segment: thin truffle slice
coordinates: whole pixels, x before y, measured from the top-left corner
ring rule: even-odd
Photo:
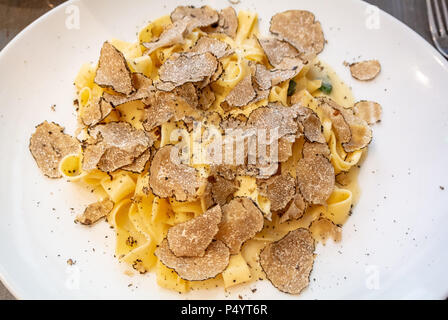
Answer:
[[[50,123],[46,121],[37,126],[35,131],[32,135],[30,139],[29,149],[41,171],[49,178],[61,178],[62,176],[59,170],[59,163],[64,157],[70,154],[79,154],[81,151],[81,145],[77,139],[64,133],[64,128],[55,123]]]
[[[279,220],[279,223],[283,223],[287,221],[299,219],[303,216],[307,208],[307,204],[304,199],[297,187],[296,189],[296,193],[293,199],[289,205],[287,209],[281,216]]]
[[[148,102],[149,106],[145,110],[143,125],[144,129],[149,132],[154,128],[172,119],[175,121],[183,120],[188,117],[194,119],[198,119],[200,115],[198,110],[194,109],[199,102],[196,101],[196,94],[192,96],[188,95],[191,89],[186,89],[182,86],[177,88],[180,92],[169,92],[157,91]],[[194,87],[193,90],[196,92]]]
[[[267,90],[276,85],[293,78],[301,71],[304,65],[302,61],[298,58],[286,58],[274,69],[269,70],[263,65],[257,63],[255,75],[255,80],[259,86],[263,90]]]
[[[202,257],[176,257],[169,248],[168,242],[165,238],[155,251],[155,254],[163,264],[169,268],[174,269],[175,271],[182,279],[190,281],[197,281],[206,280],[214,277],[225,270],[229,263],[230,254],[228,249],[225,244],[220,241],[213,241],[209,246]]]
[[[307,229],[301,228],[290,232],[285,237],[278,241],[269,244],[260,252],[260,264],[268,279],[276,288],[283,292],[291,294],[298,294],[309,285],[309,277],[313,267],[314,261],[314,256],[315,244],[311,234]]]
[[[382,109],[381,105],[375,102],[362,100],[356,103],[354,107],[354,114],[359,118],[360,118],[365,121],[369,124],[371,125],[377,122],[381,121]]]
[[[337,138],[340,143],[348,143],[351,139],[351,132],[350,127],[344,117],[342,113],[342,108],[333,101],[329,99],[325,98],[318,98],[319,103],[318,105],[321,110],[325,116],[331,120],[333,129]]]
[[[250,115],[247,122],[247,126],[252,128],[263,129],[269,130],[278,129],[278,138],[285,136],[290,135],[297,135],[299,128],[299,126],[296,120],[298,117],[298,108],[295,106],[289,107],[285,107],[281,105],[277,104],[270,104],[265,107],[260,107],[254,110]]]
[[[81,121],[85,126],[92,126],[97,124],[103,120],[112,112],[113,108],[112,104],[101,97],[92,103],[88,105],[81,109],[79,113]]]
[[[260,194],[261,195],[269,199],[271,204],[270,208],[272,212],[278,212],[286,208],[286,207],[294,197],[296,191],[295,188],[295,179],[289,174],[284,175],[279,175],[271,177],[266,180],[257,179],[257,184]]]
[[[176,87],[188,82],[200,82],[213,75],[218,68],[218,60],[214,55],[208,52],[202,53],[187,52],[185,53],[175,53],[160,67],[159,72],[160,80],[162,81],[171,83]]]
[[[381,65],[379,61],[377,60],[367,60],[369,61],[364,61],[351,64],[350,66],[350,70],[352,77],[358,80],[363,81],[368,81],[372,80],[377,77],[381,70]]]
[[[210,87],[211,86],[207,86],[202,89],[198,90],[198,108],[202,110],[208,110],[212,105],[216,99],[215,93],[213,91]]]
[[[274,15],[271,20],[270,31],[282,40],[286,41],[296,48],[301,54],[318,54],[323,50],[325,42],[324,35],[320,24],[317,20],[316,22],[314,14],[308,11],[298,10],[288,10]]]
[[[293,144],[295,141],[295,137],[293,136],[287,136],[285,137],[281,137],[278,141],[278,162],[284,162],[288,160],[292,155],[293,151],[292,150]]]
[[[190,83],[186,83],[182,85],[178,87],[177,87],[173,90],[173,94],[174,94],[181,98],[192,108],[196,108],[198,105],[198,96],[197,91],[194,85]]]
[[[315,155],[300,159],[296,168],[297,177],[297,182],[301,193],[306,201],[311,204],[325,205],[326,201],[330,196],[334,189],[335,181],[335,174],[334,169],[330,161],[324,157],[319,155],[315,156]]]
[[[149,98],[154,93],[155,89],[152,84],[152,80],[142,74],[138,73],[133,73],[132,76],[134,86],[136,91],[130,95],[116,94],[112,94],[108,92],[103,92],[103,98],[113,106],[116,107],[125,103],[133,101],[142,100]]]
[[[321,155],[328,159],[330,158],[330,150],[327,144],[326,143],[322,143],[312,142],[305,141],[304,146],[303,144],[302,154],[304,158],[317,155]]]
[[[175,225],[168,230],[167,239],[170,250],[178,257],[202,257],[218,231],[218,225],[221,221],[222,216],[221,207],[218,205],[208,210],[203,214],[191,220]]]
[[[174,22],[174,23],[163,31],[159,38],[155,41],[151,42],[145,42],[141,44],[147,48],[146,54],[148,55],[160,48],[169,46],[177,44],[181,44],[185,42],[185,38],[196,26],[196,20],[189,17]]]
[[[212,53],[215,57],[219,59],[230,54],[233,51],[229,50],[230,46],[226,43],[222,41],[212,38],[205,36],[203,36],[197,41],[195,45],[191,50],[191,52],[202,53],[208,52]]]
[[[274,67],[278,65],[286,58],[294,58],[299,56],[299,52],[292,46],[288,43],[284,41],[271,37],[267,38],[257,38],[259,43],[266,55],[268,59],[270,64]]]
[[[354,152],[363,149],[369,145],[372,140],[372,130],[365,120],[363,120],[354,116],[353,117],[355,121],[350,123],[350,127],[352,135],[351,140],[347,143],[343,144],[344,151],[349,152]]]
[[[225,243],[230,250],[231,255],[239,253],[243,243],[252,238],[259,232],[262,230],[264,223],[263,215],[259,208],[248,198],[243,197],[241,198],[236,198],[231,201],[222,208],[223,213],[222,221],[219,226],[219,231],[215,238]]]
[[[218,204],[222,206],[229,202],[233,195],[239,188],[239,184],[238,180],[234,179],[230,180],[224,178],[219,175],[215,175],[217,176],[212,176],[209,180],[211,187],[211,194],[213,202]]]
[[[169,197],[173,197],[178,201],[192,201],[197,199],[199,190],[205,183],[205,179],[201,178],[196,169],[180,162],[179,155],[179,149],[176,147],[171,145],[167,145],[158,150],[152,161],[150,169],[150,178],[149,182],[152,190],[155,195],[165,198]]]
[[[105,42],[102,47],[99,62],[94,81],[101,87],[110,88],[119,93],[127,95],[131,94],[134,90],[133,82],[131,72],[128,66],[125,58],[123,54],[111,44],[109,42]]]
[[[121,168],[122,170],[129,171],[135,173],[142,173],[145,168],[146,164],[149,160],[151,155],[151,153],[150,149],[145,150],[140,156],[135,159],[134,162]]]
[[[154,141],[142,130],[135,129],[130,123],[124,122],[109,122],[111,123],[97,125],[89,130],[90,136],[95,140],[93,144],[88,144],[85,148],[83,156],[83,170],[90,171],[96,168],[105,172],[112,172],[125,166],[130,165],[148,149]]]
[[[309,108],[305,107],[299,107],[299,120],[303,127],[303,132],[307,140],[311,142],[326,143],[325,138],[323,135],[321,122],[318,116],[314,111]]]
[[[372,139],[372,130],[367,122],[360,118],[355,116],[352,109],[347,109],[340,106],[331,99],[322,97],[323,98],[319,98],[321,108],[332,110],[332,114],[336,116],[339,120],[341,115],[346,124],[344,126],[342,122],[338,123],[333,123],[334,128],[336,133],[340,136],[341,134],[340,129],[344,127],[344,131],[346,130],[346,126],[348,126],[350,133],[350,139],[347,141],[348,134],[343,140],[341,139],[340,141],[343,147],[346,152],[352,152],[363,149],[368,146]]]
[[[101,201],[89,205],[85,210],[83,214],[76,217],[76,221],[82,223],[80,224],[89,225],[93,224],[102,218],[105,217],[112,211],[114,204],[111,200],[108,199]]]
[[[226,97],[225,101],[221,105],[224,111],[229,111],[235,107],[243,107],[249,104],[256,96],[256,92],[252,84],[252,75],[249,73],[234,87]]]
[[[235,38],[238,26],[238,20],[237,15],[235,9],[231,7],[227,7],[219,12],[219,18],[217,26],[213,25],[205,29],[206,32],[213,33],[222,33],[227,34],[230,38]]]
[[[173,23],[177,21],[183,20],[185,17],[189,17],[195,20],[196,27],[206,27],[218,22],[219,17],[217,12],[213,9],[208,6],[204,6],[199,8],[195,8],[194,6],[179,6],[171,13],[170,17]]]

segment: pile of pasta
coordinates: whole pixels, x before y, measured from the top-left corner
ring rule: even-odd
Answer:
[[[98,64],[84,64],[75,80],[79,128],[75,138],[66,134],[60,125],[46,122],[39,125],[30,140],[30,149],[39,167],[50,178],[64,178],[92,189],[98,200],[76,218],[79,223],[90,225],[104,217],[116,232],[116,257],[141,273],[155,271],[159,286],[180,292],[218,286],[228,288],[260,279],[269,279],[280,291],[296,294],[308,286],[314,259],[315,240],[323,243],[330,238],[341,240],[341,227],[348,218],[358,194],[356,177],[359,163],[373,135],[369,125],[379,120],[374,103],[355,104],[350,90],[329,67],[317,58],[325,43],[321,26],[309,11],[292,10],[276,14],[271,21],[271,37],[259,36],[256,13],[241,11],[237,14],[231,7],[218,11],[206,6],[201,8],[178,7],[171,14],[157,19],[141,30],[135,44],[113,39],[104,43]],[[264,176],[256,165],[251,167],[246,162],[223,165],[192,160],[195,156],[190,149],[185,163],[175,163],[169,156],[197,140],[194,129],[198,122],[206,129],[213,126],[224,133],[224,129],[254,127],[269,129],[275,126],[281,133],[276,171]],[[173,134],[181,128],[184,136]]]

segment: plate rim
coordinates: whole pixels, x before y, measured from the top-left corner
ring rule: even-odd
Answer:
[[[431,58],[436,59],[448,73],[448,61],[434,46],[431,42],[426,40],[423,36],[418,33],[409,26],[394,16],[375,5],[369,3],[364,0],[346,0],[351,3],[350,6],[353,6],[361,4],[373,6],[378,8],[381,15],[385,17],[401,28],[405,32],[412,35],[418,41],[414,44],[423,48],[431,55]],[[86,1],[84,0],[69,0],[56,6],[33,21],[22,30],[12,39],[8,43],[0,52],[0,62],[10,50],[13,50],[14,46],[32,29],[39,24],[44,23],[46,19],[58,13],[66,7],[72,5],[73,3]],[[5,287],[14,298],[19,300],[26,299],[22,286],[14,280],[12,276],[8,275],[8,273],[0,260],[0,280]],[[440,299],[446,299],[448,296],[448,288],[446,288],[444,296],[440,296]]]

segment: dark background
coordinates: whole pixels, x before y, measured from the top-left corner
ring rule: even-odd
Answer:
[[[43,14],[65,1],[63,0],[0,0],[0,50],[24,28],[33,21]],[[426,1],[422,0],[366,0],[367,2],[377,6],[402,21],[432,44],[427,18]],[[15,299],[0,282],[0,300],[5,299]]]

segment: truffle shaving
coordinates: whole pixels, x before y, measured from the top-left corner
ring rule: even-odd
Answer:
[[[170,250],[178,257],[202,257],[218,231],[218,225],[221,221],[222,216],[221,207],[218,205],[208,210],[203,214],[189,221],[175,225],[168,230],[167,239]]]
[[[126,122],[111,122],[106,124],[100,124],[95,126],[89,130],[89,134],[95,141],[85,147],[83,161],[83,170],[90,171],[96,168],[105,172],[112,172],[125,166],[133,164],[135,160],[141,156],[153,143],[152,139],[142,130],[135,129],[132,125]]]
[[[314,256],[315,244],[310,232],[307,229],[301,228],[290,232],[285,237],[278,241],[269,244],[260,252],[260,264],[267,277],[272,284],[281,291],[290,294],[298,294],[309,285],[309,277],[313,267],[314,261]]]
[[[177,44],[181,44],[185,42],[185,37],[195,28],[197,24],[197,20],[187,17],[174,23],[163,31],[159,38],[155,41],[151,42],[145,42],[141,44],[147,48],[146,54],[150,54],[159,48],[171,46]]]
[[[296,10],[288,10],[274,15],[271,20],[270,30],[273,34],[277,35],[279,39],[286,41],[296,48],[301,54],[318,54],[323,50],[325,42],[324,35],[320,24],[317,20],[316,22],[314,14],[308,11]]]
[[[146,131],[150,131],[154,128],[172,119],[175,121],[184,120],[187,116],[195,119],[200,116],[199,112],[189,104],[196,104],[196,96],[183,95],[177,95],[173,92],[169,92],[157,91],[150,102],[148,101],[149,105],[145,110],[143,126]]]
[[[257,63],[255,75],[255,80],[259,86],[263,90],[267,90],[276,85],[293,78],[301,71],[304,65],[302,61],[298,58],[286,58],[274,69],[269,70],[263,65]]]
[[[212,53],[215,57],[219,59],[228,55],[233,52],[230,49],[228,44],[222,41],[212,38],[205,36],[203,36],[198,40],[196,44],[191,50],[191,52],[202,53],[208,52]]]
[[[293,177],[289,174],[279,175],[271,177],[265,180],[257,180],[257,184],[259,189],[260,195],[264,196],[270,200],[270,208],[272,212],[278,212],[286,208],[288,204],[293,198],[295,194],[295,181]]]
[[[284,213],[280,216],[279,223],[283,223],[292,220],[296,220],[301,218],[304,214],[307,208],[307,204],[305,201],[298,188],[297,189],[293,199]]]
[[[189,17],[195,20],[195,27],[206,27],[218,22],[219,17],[217,12],[213,9],[208,6],[204,6],[199,8],[195,8],[194,6],[178,6],[171,14],[170,16],[173,23],[183,20],[185,17]]]
[[[296,120],[298,117],[298,108],[295,106],[289,107],[285,107],[281,105],[277,104],[270,104],[265,107],[260,107],[254,110],[250,115],[247,122],[247,126],[253,128],[270,130],[274,129],[278,129],[278,136],[281,137],[289,135],[297,135],[299,128],[299,126]]]
[[[215,95],[213,91],[210,87],[211,86],[206,86],[206,87],[200,90],[198,90],[198,98],[199,96],[198,104],[198,108],[202,110],[208,110],[212,105],[216,99]]]
[[[149,160],[151,155],[151,153],[150,149],[148,149],[142,153],[139,157],[134,160],[134,162],[121,168],[122,170],[129,171],[135,173],[142,173],[145,168],[146,164]]]
[[[218,175],[212,176],[209,182],[211,187],[211,192],[213,203],[216,203],[222,206],[229,202],[233,198],[233,194],[238,190],[239,184],[238,180],[234,179],[229,180],[222,177]]]
[[[249,104],[256,96],[256,92],[252,84],[252,75],[249,73],[233,88],[227,96],[225,100],[221,105],[224,111],[229,111],[235,107],[243,107]]]
[[[354,109],[354,114],[359,118],[360,118],[365,121],[369,124],[371,125],[377,122],[381,121],[382,109],[381,105],[375,102],[369,101],[360,101],[355,104]]]
[[[154,93],[155,89],[152,84],[152,79],[148,78],[142,74],[138,73],[133,73],[132,75],[134,87],[135,87],[136,91],[130,95],[116,94],[112,94],[108,92],[103,92],[103,98],[113,106],[116,107],[125,103],[133,101],[142,100],[149,98]]]
[[[35,131],[30,138],[29,148],[40,170],[49,178],[61,178],[62,176],[59,170],[59,163],[64,157],[70,154],[79,154],[81,151],[81,147],[79,141],[75,138],[64,133],[64,128],[55,123],[50,123],[46,121],[37,126]]]
[[[182,279],[190,281],[200,281],[209,279],[214,277],[225,270],[229,263],[230,254],[228,249],[225,244],[220,241],[215,241],[211,243],[205,252],[204,256],[200,257],[176,257],[169,248],[168,242],[165,238],[155,251],[155,254],[163,264],[169,268],[174,269],[175,271]]]
[[[351,132],[349,124],[346,121],[341,111],[343,107],[341,107],[331,100],[326,98],[319,98],[319,107],[322,111],[325,117],[329,118],[332,123],[332,127],[339,142],[344,143],[348,143],[351,139]]]
[[[292,46],[288,43],[272,37],[268,38],[258,38],[259,43],[266,55],[268,59],[270,64],[275,67],[281,63],[285,58],[294,58],[299,56],[299,52]]]
[[[325,98],[319,98],[321,108],[332,110],[331,114],[339,120],[341,115],[345,123],[345,125],[341,122],[333,125],[338,136],[338,138],[342,135],[340,129],[343,128],[344,132],[349,128],[350,134],[350,139],[347,140],[348,134],[343,136],[344,139],[340,139],[345,152],[352,152],[363,149],[368,146],[372,139],[372,130],[366,121],[354,115],[353,109],[347,109],[340,106],[329,98]]]
[[[325,205],[327,200],[330,196],[334,189],[335,181],[335,174],[334,169],[330,161],[322,156],[318,155],[316,156],[312,156],[300,159],[297,165],[296,174],[297,172],[297,182],[301,193],[306,201],[311,204]]]
[[[236,198],[231,201],[222,208],[223,212],[222,221],[219,226],[219,231],[215,238],[225,243],[230,250],[230,254],[236,254],[240,252],[241,247],[244,242],[254,237],[256,233],[260,232],[262,230],[264,223],[263,215],[259,208],[248,198],[242,197],[244,198]]]
[[[231,7],[227,7],[219,12],[219,18],[217,26],[213,25],[205,29],[206,32],[213,33],[222,33],[227,34],[230,38],[235,38],[238,26],[238,20],[237,15],[235,9]]]
[[[313,156],[317,155],[321,155],[328,159],[330,158],[330,150],[327,144],[326,143],[322,143],[312,142],[305,141],[304,146],[303,144],[302,154],[304,158]]]
[[[311,142],[325,143],[326,141],[322,131],[322,125],[320,120],[316,113],[310,109],[306,107],[299,107],[299,120],[303,127],[303,132],[307,140]]]
[[[76,217],[76,221],[82,223],[80,224],[89,225],[93,224],[102,218],[107,216],[113,209],[114,203],[108,199],[101,201],[89,205],[85,210],[83,214]]]
[[[79,111],[80,118],[82,123],[86,126],[92,126],[97,124],[106,118],[110,114],[113,109],[113,107],[111,103],[102,98],[100,98],[95,101],[87,105]]]
[[[381,65],[379,61],[377,60],[369,60],[367,61],[359,62],[351,64],[350,66],[350,70],[352,77],[358,80],[363,81],[369,81],[374,79],[377,77],[381,70]]]
[[[173,197],[178,201],[192,201],[197,199],[200,188],[206,185],[204,179],[200,177],[196,169],[180,162],[179,151],[177,147],[171,145],[167,145],[158,150],[152,160],[150,171],[150,178],[149,182],[152,190],[155,195],[165,198],[169,197]]]
[[[213,75],[218,70],[218,61],[214,55],[208,52],[202,53],[186,52],[188,53],[175,53],[160,67],[159,72],[160,80],[162,81],[171,83],[176,87],[188,82],[200,82]]]
[[[109,42],[105,42],[102,47],[97,71],[95,77],[95,83],[102,87],[110,88],[119,93],[127,95],[131,94],[134,90],[132,75],[125,58],[123,54],[111,44]]]

